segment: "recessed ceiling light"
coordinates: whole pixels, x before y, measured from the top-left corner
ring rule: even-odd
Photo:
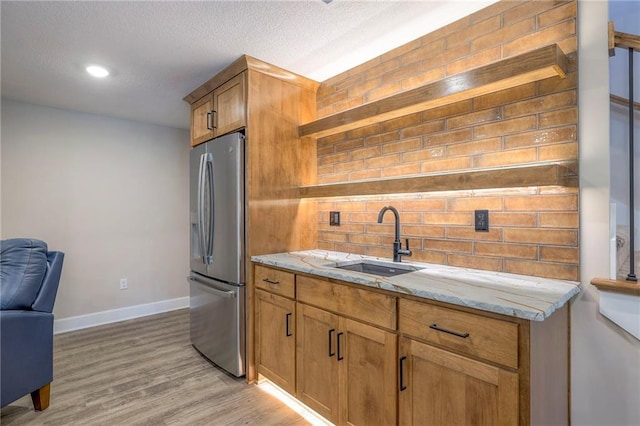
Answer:
[[[93,76],[98,78],[102,78],[107,76],[109,75],[109,71],[105,68],[104,67],[95,65],[91,65],[86,68],[86,71]]]

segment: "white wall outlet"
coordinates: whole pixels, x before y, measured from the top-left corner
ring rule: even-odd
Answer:
[[[126,278],[121,278],[120,281],[120,290],[124,290],[128,289],[128,279]]]

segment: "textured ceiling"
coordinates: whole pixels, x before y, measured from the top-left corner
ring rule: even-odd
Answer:
[[[1,0],[0,5],[1,24],[1,88],[3,97],[44,105],[182,128],[189,127],[189,109],[183,97],[244,53],[316,80],[321,81],[491,4],[496,0],[446,1],[363,1],[335,0],[328,5],[319,0],[282,1],[264,0],[259,1],[151,2],[101,1],[41,2]],[[92,63],[105,65],[112,73],[107,79],[97,80],[87,74],[83,68]]]

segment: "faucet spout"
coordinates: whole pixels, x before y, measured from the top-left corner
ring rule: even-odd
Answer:
[[[402,244],[400,240],[400,218],[397,209],[392,206],[384,206],[380,211],[378,217],[378,223],[382,223],[383,219],[385,213],[389,210],[394,214],[395,222],[395,237],[393,245],[393,262],[401,262],[401,256],[411,256],[412,252],[409,250],[409,246],[408,239],[406,241],[406,249],[402,249]]]
[[[395,220],[395,240],[398,241],[400,240],[400,221],[399,214],[397,210],[397,209],[392,206],[384,206],[380,211],[378,217],[378,223],[382,223],[383,221],[384,214],[389,210],[394,214]]]

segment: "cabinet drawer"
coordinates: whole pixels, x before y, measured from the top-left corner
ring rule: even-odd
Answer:
[[[518,368],[518,328],[517,324],[424,303],[409,300],[399,299],[399,330],[403,333],[438,345],[514,368]]]
[[[258,265],[255,265],[255,269],[254,280],[256,287],[293,299],[295,296],[295,275],[292,273],[278,270]]]
[[[396,298],[391,296],[329,282],[324,280],[301,276],[297,276],[297,301],[336,312],[342,315],[383,327],[392,330],[397,330],[396,311]]]

